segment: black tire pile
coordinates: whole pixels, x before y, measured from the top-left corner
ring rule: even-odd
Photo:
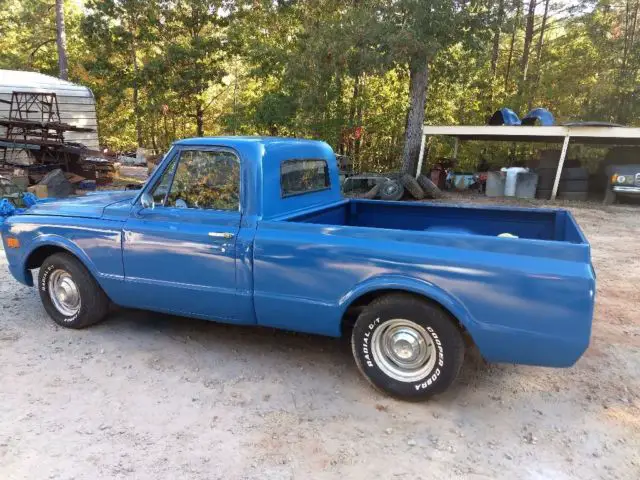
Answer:
[[[373,186],[367,192],[355,195],[355,198],[373,199],[377,198],[388,201],[394,201],[401,200],[407,192],[413,198],[417,200],[422,200],[426,198],[435,199],[442,197],[442,191],[426,176],[421,174],[416,178],[408,174],[395,174],[389,178]]]
[[[588,170],[582,167],[575,167],[571,168],[564,168],[559,182],[557,198],[569,200],[587,200],[589,187],[589,174]],[[541,199],[549,199],[551,195],[555,179],[557,168],[537,168],[538,177],[537,197]]]

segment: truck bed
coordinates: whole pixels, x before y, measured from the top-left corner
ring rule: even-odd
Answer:
[[[519,238],[583,244],[587,243],[576,222],[568,211],[555,209],[531,209],[525,208],[461,206],[411,202],[386,202],[356,199],[346,201],[327,207],[288,218],[287,221],[340,226],[369,227],[387,229],[496,237],[502,234],[509,234]]]
[[[318,318],[316,322],[305,322],[305,331],[312,333],[329,333],[336,298],[348,299],[381,285],[385,288],[421,292],[441,305],[461,321],[486,359],[492,362],[513,362],[532,365],[569,366],[584,352],[589,342],[595,290],[595,274],[591,264],[590,247],[570,213],[564,210],[442,205],[424,202],[388,202],[356,199],[338,202],[261,222],[256,233],[254,261],[255,308],[276,320],[282,328],[290,328],[288,316],[281,315],[281,311],[294,312],[293,317]],[[499,238],[503,232],[519,238]],[[293,264],[296,268],[294,276],[289,269]]]

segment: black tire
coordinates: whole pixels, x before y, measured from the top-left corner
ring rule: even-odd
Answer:
[[[425,175],[422,174],[417,177],[417,181],[423,190],[425,194],[428,198],[436,199],[442,196],[441,190]]]
[[[400,179],[401,183],[408,192],[417,200],[421,200],[425,198],[425,193],[415,178],[408,174],[404,174]]]
[[[611,190],[611,187],[607,187],[605,192],[605,196],[603,202],[604,205],[610,205],[615,204],[616,200],[616,193]]]
[[[559,191],[563,193],[572,192],[588,192],[589,182],[588,180],[567,180],[565,181],[561,181],[559,185]]]
[[[396,201],[401,199],[404,193],[404,188],[398,181],[394,180],[386,180],[381,186],[380,190],[379,195],[381,199],[386,200]]]
[[[560,151],[547,151],[547,153],[542,155],[538,163],[538,167],[541,168],[551,169],[555,170],[559,163]],[[566,168],[579,168],[581,165],[581,161],[578,159],[565,159],[564,166]]]
[[[355,323],[351,337],[352,350],[357,367],[364,376],[376,389],[400,399],[412,401],[421,401],[446,390],[457,377],[464,359],[464,343],[462,335],[454,320],[439,307],[410,294],[388,294],[374,301],[362,311]],[[423,366],[424,370],[416,372],[417,378],[405,380],[399,379],[385,372],[384,361],[393,362],[384,357],[375,346],[391,326],[400,319],[405,321],[433,346],[430,355]]]
[[[536,191],[536,198],[544,200],[549,200],[550,198],[551,193],[552,189],[542,189],[538,188]]]
[[[362,198],[367,199],[374,199],[378,196],[380,189],[380,185],[376,184],[369,191],[365,192],[362,196]]]
[[[38,279],[38,288],[41,300],[46,311],[56,323],[66,328],[79,329],[87,327],[101,321],[108,313],[110,302],[107,296],[81,262],[71,255],[64,253],[57,253],[45,259],[40,269]],[[50,290],[50,275],[66,275],[71,279],[79,296],[79,309],[75,312],[66,315],[54,304]]]
[[[559,193],[557,198],[558,198],[562,200],[583,201],[587,201],[588,199],[588,194],[587,190],[582,192],[561,192]]]
[[[561,180],[558,187],[558,192],[584,192],[588,191],[589,185],[589,180]],[[553,183],[554,179],[545,179],[548,181],[543,181],[541,185],[539,181],[537,188],[544,190],[551,190],[553,187]]]
[[[557,198],[559,200],[563,200],[584,201],[588,200],[588,191],[578,192],[568,192],[558,191]],[[550,199],[552,189],[538,189],[536,193],[536,197],[540,199]]]
[[[587,181],[589,178],[589,172],[584,168],[581,167],[577,168],[564,168],[561,177],[560,182],[575,181],[580,180]],[[556,174],[556,169],[544,168],[540,168],[535,171],[539,174],[538,187],[544,189],[552,189]]]

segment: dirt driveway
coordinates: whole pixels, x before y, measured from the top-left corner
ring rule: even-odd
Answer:
[[[615,206],[604,209],[572,208],[591,242],[598,279],[597,307],[591,347],[574,368],[560,370],[504,365],[486,366],[473,357],[466,360],[460,380],[449,392],[426,404],[403,403],[374,392],[358,374],[345,344],[336,340],[260,329],[241,328],[141,312],[120,311],[98,326],[82,332],[55,327],[43,311],[35,290],[20,286],[9,276],[4,255],[0,252],[0,479],[85,479],[108,478],[163,479],[315,478],[630,479],[640,479],[640,208]]]

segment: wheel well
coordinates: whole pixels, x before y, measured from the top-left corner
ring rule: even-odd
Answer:
[[[471,338],[466,329],[460,322],[455,315],[441,304],[429,297],[410,291],[398,289],[382,289],[369,292],[355,299],[349,306],[342,317],[341,326],[342,336],[348,338],[350,335],[357,318],[364,308],[370,304],[375,300],[383,296],[396,293],[401,294],[410,295],[423,301],[435,306],[445,312],[455,323],[465,337]]]
[[[33,252],[31,252],[25,263],[25,267],[30,270],[38,268],[41,266],[45,259],[54,254],[59,253],[66,253],[70,254],[69,251],[61,247],[52,245],[47,245],[36,248]]]

